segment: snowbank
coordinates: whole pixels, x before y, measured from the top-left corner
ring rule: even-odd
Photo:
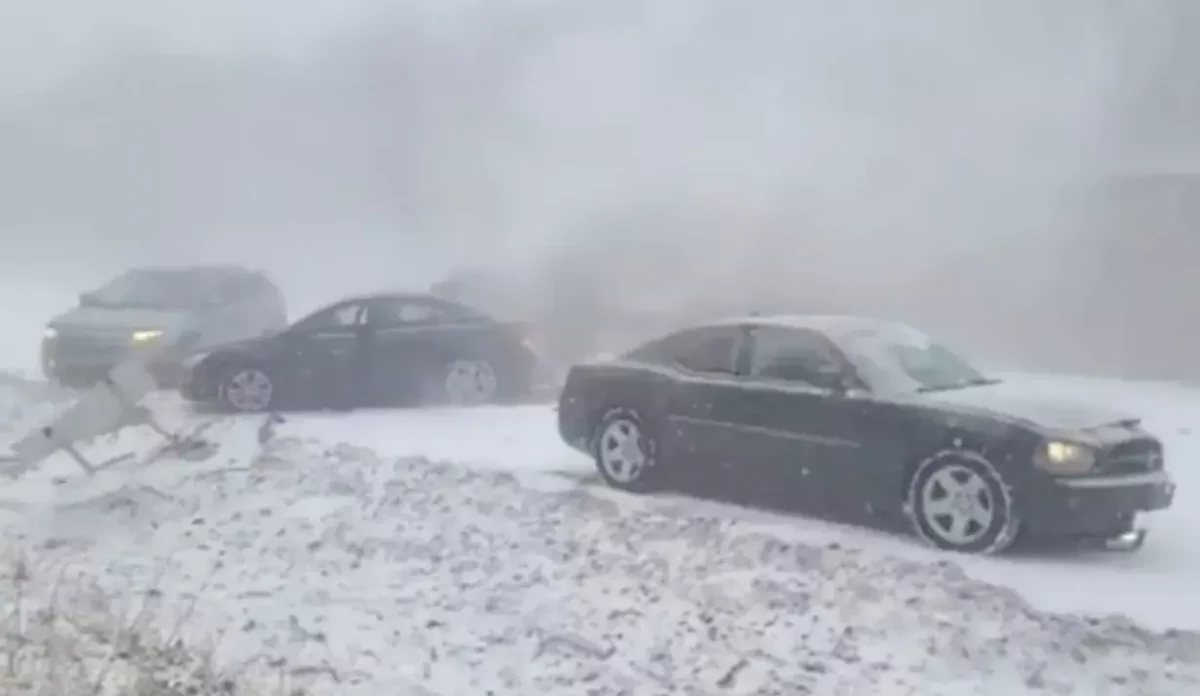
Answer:
[[[321,694],[558,695],[589,693],[983,695],[1061,694],[1166,696],[1200,693],[1200,635],[1182,632],[1152,633],[1119,618],[1089,619],[1038,612],[1012,592],[969,579],[951,563],[927,564],[835,547],[784,543],[768,526],[744,520],[660,514],[641,502],[564,479],[542,479],[536,489],[505,473],[483,473],[420,459],[385,459],[371,451],[286,438],[271,440],[252,462],[236,457],[221,471],[190,475],[183,461],[173,484],[158,483],[171,498],[147,497],[131,507],[14,522],[3,530],[7,548],[26,548],[44,577],[56,576],[110,600],[157,587],[145,626],[210,654],[219,669]],[[54,583],[22,584],[27,610],[55,606]]]
[[[61,573],[35,572],[37,565],[17,555],[9,559],[0,594],[0,694],[92,694],[96,696],[187,696],[214,694],[267,694],[266,685],[236,675],[215,673],[209,655],[147,625],[156,613],[155,600],[161,594],[154,589],[142,597],[126,597],[118,603],[105,591],[79,577],[65,583]],[[48,597],[28,598],[29,588],[40,585],[53,588]],[[177,621],[186,622],[190,617],[182,614]]]
[[[66,404],[72,396],[70,392],[45,382],[32,380],[12,372],[0,370],[0,435],[10,440],[24,433],[25,429],[45,421]]]

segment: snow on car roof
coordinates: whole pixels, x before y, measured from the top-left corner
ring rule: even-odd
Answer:
[[[802,328],[816,330],[831,336],[838,336],[860,330],[876,330],[899,327],[909,328],[902,324],[866,317],[847,315],[752,315],[737,317],[732,317],[714,322],[715,325],[770,326],[789,328]]]

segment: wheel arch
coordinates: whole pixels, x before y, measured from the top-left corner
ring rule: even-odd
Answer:
[[[589,449],[596,430],[603,420],[613,409],[620,408],[636,412],[641,418],[655,420],[664,412],[669,398],[670,377],[655,370],[621,365],[599,364],[595,365],[578,365],[570,370],[559,398],[559,418],[560,432],[567,443],[577,446],[586,441]]]
[[[940,414],[924,420],[923,427],[919,425],[913,430],[920,434],[912,443],[903,465],[902,473],[898,480],[899,489],[896,493],[900,500],[906,501],[912,480],[924,462],[945,452],[959,451],[972,453],[985,458],[1002,473],[1011,473],[1013,469],[1012,463],[1021,449],[1021,444],[1024,439],[1020,430],[1014,428],[1008,423],[986,419],[966,418]]]
[[[210,354],[205,360],[205,368],[213,378],[220,379],[231,369],[238,367],[266,367],[265,361],[259,356],[254,355],[246,351],[236,350],[238,351],[225,351]]]
[[[269,362],[262,357],[246,351],[236,350],[209,355],[205,360],[203,371],[205,379],[211,383],[218,398],[222,396],[226,381],[233,371],[248,368],[260,369],[267,373],[274,381],[275,377],[272,372]]]

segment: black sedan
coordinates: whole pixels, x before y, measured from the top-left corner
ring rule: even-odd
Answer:
[[[315,312],[285,329],[256,339],[222,345],[190,361],[190,378],[182,390],[184,398],[239,412],[256,412],[294,408],[343,408],[442,404],[472,405],[527,397],[532,389],[537,362],[522,325],[499,322],[468,306],[423,294],[387,294],[343,300]]]
[[[908,326],[850,317],[753,317],[693,327],[655,339],[616,359],[574,366],[568,376],[559,403],[559,433],[568,444],[593,456],[602,478],[616,488],[641,493],[667,489],[873,526],[909,529],[938,548],[973,553],[999,553],[1021,537],[1131,549],[1140,546],[1145,534],[1134,525],[1137,513],[1166,508],[1173,502],[1174,485],[1163,467],[1163,446],[1132,418],[1102,412],[1084,402],[1036,395],[984,375],[962,357]]]

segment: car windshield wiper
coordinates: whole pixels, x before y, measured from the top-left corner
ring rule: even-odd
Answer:
[[[953,390],[978,386],[987,386],[1001,383],[1002,379],[996,378],[979,377],[940,385],[931,385],[923,386],[917,389],[918,392],[923,393]]]

